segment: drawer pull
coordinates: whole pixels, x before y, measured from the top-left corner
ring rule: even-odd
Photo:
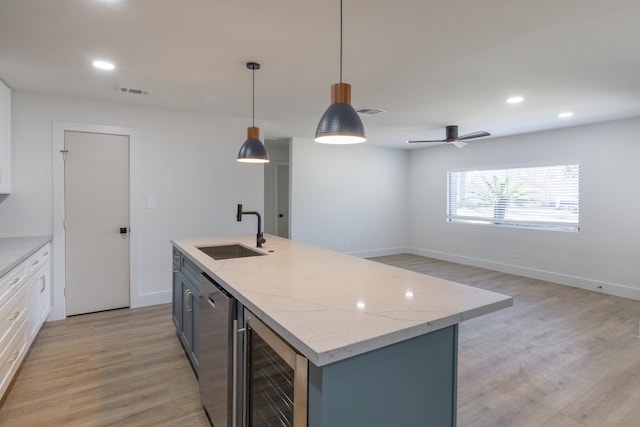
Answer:
[[[43,252],[43,256],[48,256],[49,252],[48,251],[44,253]]]
[[[21,279],[20,277],[16,277],[10,284],[10,286],[15,286]]]
[[[175,259],[176,258],[179,258],[180,256],[180,254],[178,253],[173,255]]]
[[[45,291],[46,285],[46,278],[43,274],[40,278],[41,282],[42,280],[42,285],[40,291],[40,293],[43,293]]]
[[[34,266],[38,264],[39,264],[40,261],[38,260],[34,260],[36,261],[32,262],[32,266]]]
[[[191,304],[190,303],[189,298],[192,294],[193,293],[189,290],[186,290],[185,295],[185,308],[187,312],[191,312],[192,310]]]
[[[8,363],[12,363],[16,361],[19,356],[20,352],[21,351],[16,351],[11,354],[10,359],[7,360]]]
[[[14,313],[8,320],[10,320],[11,321],[16,319],[20,314],[20,312],[18,311]]]
[[[181,271],[179,269],[174,267],[173,270],[174,273],[177,272]]]

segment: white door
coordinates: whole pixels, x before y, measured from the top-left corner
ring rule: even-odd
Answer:
[[[64,189],[65,193],[65,261],[66,282],[65,286],[66,316],[87,313],[129,306],[130,285],[129,244],[129,136],[65,131]]]
[[[278,215],[277,224],[278,228],[277,233],[278,236],[288,238],[289,236],[289,168],[287,164],[279,164],[277,167],[277,205]]]

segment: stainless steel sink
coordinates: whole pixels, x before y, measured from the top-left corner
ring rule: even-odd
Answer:
[[[222,245],[199,247],[197,248],[212,258],[216,260],[231,259],[236,258],[258,256],[266,255],[264,254],[253,250],[244,246],[237,244],[230,244],[226,245]]]

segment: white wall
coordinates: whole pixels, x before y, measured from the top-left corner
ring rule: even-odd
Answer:
[[[135,129],[132,181],[138,188],[132,188],[132,215],[138,222],[131,225],[140,245],[138,253],[132,253],[132,265],[137,264],[139,276],[132,281],[132,305],[136,306],[171,301],[171,239],[198,236],[254,233],[255,223],[251,221],[235,222],[236,203],[243,203],[247,209],[263,210],[263,166],[242,164],[235,160],[239,148],[246,136],[247,119],[157,108],[141,107],[76,98],[44,95],[16,90],[12,94],[14,187],[12,194],[0,203],[0,237],[52,234],[52,163],[60,160],[60,153],[52,151],[52,126],[57,121],[117,126]],[[157,209],[146,209],[148,196],[156,197]],[[54,282],[54,292],[59,297],[63,286]],[[61,307],[54,307],[54,311],[59,318]]]
[[[635,186],[640,155],[640,118],[470,143],[464,150],[446,146],[408,152],[365,145],[337,146],[318,144],[309,139],[293,138],[291,150],[292,239],[364,257],[409,251],[420,254],[564,283],[640,299],[640,203]],[[139,274],[132,283],[135,305],[169,302],[171,277],[170,240],[182,237],[254,233],[255,221],[235,222],[235,205],[242,202],[247,209],[263,210],[263,166],[240,164],[234,160],[246,133],[247,120],[192,112],[129,105],[13,91],[13,193],[0,203],[0,237],[52,234],[52,166],[60,154],[52,150],[52,122],[86,123],[131,128],[135,131],[134,180],[132,214],[139,223],[131,224],[141,246],[131,262],[137,263]],[[446,171],[453,169],[518,165],[561,161],[581,163],[581,233],[563,233],[446,223]],[[156,197],[157,210],[146,209],[148,196]],[[54,283],[54,293],[61,294],[62,285]],[[627,197],[624,209],[614,202]],[[515,249],[520,250],[520,260],[512,258]]]
[[[411,153],[409,178],[410,244],[414,253],[484,267],[640,299],[640,200],[637,186],[640,157],[640,118],[473,142],[461,150],[449,145],[416,150]],[[581,170],[581,229],[579,233],[554,232],[451,223],[446,223],[446,174],[448,170],[535,164],[547,162],[579,162]],[[514,250],[520,250],[520,259],[514,259]]]
[[[330,249],[360,256],[375,256],[405,251],[408,238],[407,216],[408,194],[407,189],[408,151],[369,146],[365,144],[342,146],[320,144],[308,139],[294,138],[292,142],[291,171],[292,178],[291,199],[291,230],[293,239]]]

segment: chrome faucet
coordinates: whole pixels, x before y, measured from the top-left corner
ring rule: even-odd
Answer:
[[[257,215],[257,247],[259,248],[263,246],[261,245],[267,241],[263,238],[263,233],[261,230],[261,215],[256,211],[242,211],[242,204],[237,204],[237,220],[238,222],[242,221],[242,215],[245,214]]]

